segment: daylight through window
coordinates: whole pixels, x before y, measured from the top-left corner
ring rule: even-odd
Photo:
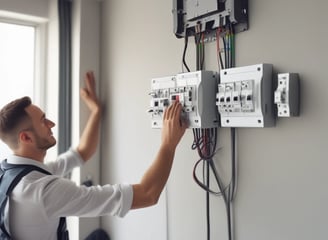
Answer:
[[[35,48],[35,27],[8,23],[0,22],[0,77],[1,87],[0,108],[10,101],[25,96],[30,96],[33,101],[35,92],[34,94]],[[11,151],[7,147],[4,143],[0,141],[0,160],[4,159]]]

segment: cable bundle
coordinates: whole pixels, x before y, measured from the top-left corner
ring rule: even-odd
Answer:
[[[227,218],[228,232],[229,240],[233,240],[233,208],[232,208],[234,196],[235,196],[237,179],[236,150],[236,145],[235,130],[233,127],[231,130],[231,157],[232,155],[231,164],[231,178],[230,183],[225,187],[222,180],[220,177],[215,165],[213,158],[216,152],[217,138],[217,128],[211,129],[193,129],[194,141],[192,145],[192,149],[196,149],[200,158],[194,166],[193,173],[193,177],[195,181],[202,189],[206,191],[207,231],[207,239],[210,240],[210,225],[209,194],[212,194],[216,196],[222,196],[226,207]],[[210,188],[210,172],[212,172],[219,190],[215,191]],[[196,176],[197,169],[200,163],[203,163],[203,179],[201,180]]]
[[[235,37],[234,33],[233,26],[231,23],[228,28],[223,28],[219,27],[216,32],[217,52],[217,54],[219,69],[231,68],[235,66]],[[220,48],[220,40],[222,37],[223,49]],[[222,52],[223,50],[224,58],[224,62],[222,56]]]
[[[210,240],[210,194],[223,197],[226,209],[229,240],[233,240],[233,200],[235,195],[237,183],[237,165],[236,142],[236,132],[235,128],[231,128],[231,180],[227,186],[224,185],[215,166],[213,158],[216,153],[217,140],[218,136],[218,128],[211,128],[209,129],[193,129],[194,140],[192,145],[192,149],[197,151],[200,158],[194,165],[193,173],[193,177],[195,181],[202,189],[206,191],[206,205],[207,227],[207,239]],[[229,27],[224,29],[220,27],[216,30],[217,54],[219,70],[222,69],[234,67],[235,61],[234,33],[232,24],[229,24]],[[201,28],[199,24],[195,28],[196,61],[197,70],[204,70],[205,50],[205,45],[204,43],[205,33],[201,33]],[[182,68],[185,67],[189,73],[190,71],[185,59],[188,43],[188,34],[185,35],[185,43],[182,60],[183,65]],[[210,188],[210,172],[212,172],[219,190],[215,191]],[[199,180],[196,173],[200,163],[203,163],[203,179]],[[223,49],[220,48],[220,39],[222,39]],[[222,52],[224,55],[222,58]]]

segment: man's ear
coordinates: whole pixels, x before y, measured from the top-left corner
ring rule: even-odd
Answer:
[[[23,143],[31,143],[32,141],[31,133],[27,131],[23,131],[19,133],[19,141]]]

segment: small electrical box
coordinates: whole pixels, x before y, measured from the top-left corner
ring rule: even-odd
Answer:
[[[218,86],[218,91],[216,100],[216,104],[220,115],[222,127],[269,127],[274,126],[275,122],[274,114],[273,101],[272,74],[272,64],[258,64],[256,65],[221,70],[220,75],[220,83]]]
[[[174,101],[179,101],[183,107],[183,111],[181,117],[183,121],[187,121],[189,124],[189,128],[209,128],[218,127],[219,124],[217,111],[215,103],[216,102],[217,82],[217,73],[210,71],[198,71],[194,72],[183,73],[172,76],[157,78],[153,78],[151,81],[151,90],[150,95],[151,97],[149,113],[151,114],[151,122],[152,128],[162,128],[162,121],[164,110]]]
[[[296,73],[280,73],[278,76],[277,90],[274,93],[274,101],[277,106],[277,111],[278,117],[286,117],[299,116],[300,108],[300,84],[299,75]]]
[[[177,0],[173,0],[173,4],[174,32],[177,37],[180,38],[187,36],[194,36],[199,30],[199,33],[210,33],[220,27],[227,27],[231,24],[234,25],[235,32],[240,32],[248,29],[248,0]]]

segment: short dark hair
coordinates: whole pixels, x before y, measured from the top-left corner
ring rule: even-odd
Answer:
[[[31,98],[27,96],[20,98],[13,101],[4,106],[0,111],[0,136],[1,140],[7,144],[10,148],[16,148],[18,143],[18,134],[21,129],[18,129],[24,121],[29,121],[30,118],[28,114],[25,110],[25,108],[32,104]]]

